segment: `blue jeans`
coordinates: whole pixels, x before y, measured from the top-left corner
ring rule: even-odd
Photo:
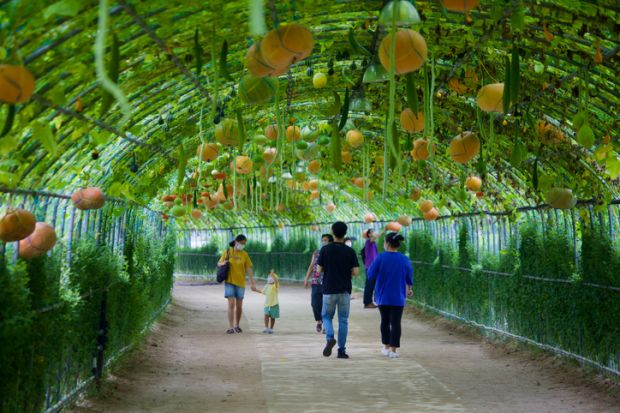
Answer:
[[[322,315],[323,323],[326,333],[326,339],[329,340],[334,338],[334,333],[333,320],[337,307],[338,309],[338,348],[344,350],[345,348],[348,331],[348,323],[351,295],[348,293],[343,293],[339,294],[323,294],[323,300]]]

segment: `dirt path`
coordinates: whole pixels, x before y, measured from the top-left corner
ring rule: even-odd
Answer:
[[[244,333],[231,336],[223,334],[226,327],[226,307],[221,286],[199,286],[177,285],[174,292],[174,303],[148,339],[144,350],[132,356],[116,374],[109,379],[102,396],[82,402],[73,412],[283,412],[509,412],[620,412],[618,400],[586,387],[576,385],[559,369],[543,366],[520,353],[512,354],[494,350],[491,346],[418,320],[409,315],[404,319],[401,358],[390,360],[379,355],[379,316],[377,310],[364,310],[359,297],[352,302],[348,348],[351,360],[321,357],[324,336],[315,333],[309,302],[309,291],[293,285],[283,286],[280,297],[282,318],[277,322],[275,335],[262,335],[262,295],[246,292],[246,316],[242,323]]]

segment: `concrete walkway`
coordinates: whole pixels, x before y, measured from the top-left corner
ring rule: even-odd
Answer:
[[[132,356],[107,383],[102,396],[81,402],[74,412],[283,412],[532,412],[620,412],[619,401],[595,388],[581,385],[578,378],[559,367],[542,366],[537,358],[521,352],[508,353],[482,342],[415,319],[411,314],[404,316],[401,359],[388,359],[380,355],[379,315],[377,310],[364,310],[359,296],[352,301],[348,344],[349,360],[322,357],[324,336],[315,332],[309,301],[309,291],[295,285],[282,285],[280,298],[282,318],[277,322],[274,335],[263,335],[262,295],[246,291],[244,329],[242,334],[226,335],[226,307],[222,286],[176,284],[174,292],[174,302],[165,317],[158,323],[143,349]]]

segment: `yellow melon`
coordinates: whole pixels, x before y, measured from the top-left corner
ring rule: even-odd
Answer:
[[[347,131],[346,137],[347,143],[353,148],[357,148],[363,145],[364,141],[364,139],[363,134],[358,130],[354,129]]]
[[[26,67],[2,64],[0,67],[0,101],[2,101],[10,104],[21,103],[28,101],[34,92],[35,84],[35,80],[31,72]]]
[[[351,153],[347,150],[341,152],[341,158],[342,162],[346,164],[350,163],[352,159],[352,157]]]
[[[216,144],[212,143],[205,143],[207,144],[202,144],[197,147],[197,156],[199,156],[203,162],[213,161],[218,155],[218,149]]]
[[[411,151],[411,155],[415,161],[428,159],[429,155],[429,142],[425,139],[420,138],[414,141],[414,146]]]
[[[468,176],[465,183],[467,189],[470,191],[476,192],[480,191],[482,185],[482,181],[479,177],[475,176]]]
[[[289,142],[295,142],[299,140],[300,140],[301,132],[299,127],[297,126],[292,125],[287,128],[286,133],[286,137]]]
[[[426,213],[431,210],[434,206],[432,201],[430,200],[422,200],[419,204],[419,206],[420,210],[424,213]]]
[[[424,213],[423,216],[424,219],[429,221],[433,221],[439,218],[439,211],[434,207],[432,207],[429,211]]]

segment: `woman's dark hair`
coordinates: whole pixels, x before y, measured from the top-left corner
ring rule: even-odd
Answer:
[[[235,244],[235,242],[247,241],[247,237],[245,235],[241,234],[240,234],[236,236],[234,240],[229,243],[229,244],[232,248]]]
[[[365,235],[366,237],[370,237],[370,234],[375,231],[371,228],[370,228],[365,231]]]
[[[326,233],[321,236],[321,239],[326,238],[327,238],[329,243],[335,242],[334,241],[334,239],[332,235]]]
[[[401,246],[401,242],[405,239],[404,238],[403,236],[399,234],[394,232],[391,232],[386,235],[385,239],[388,244],[393,248],[397,249]]]

